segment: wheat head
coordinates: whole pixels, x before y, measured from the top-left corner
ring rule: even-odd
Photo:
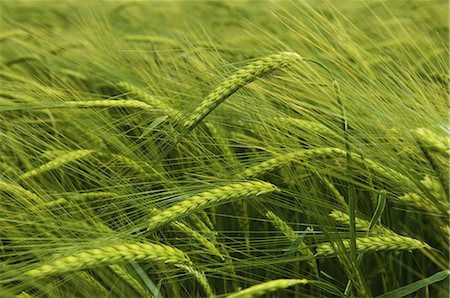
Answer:
[[[271,219],[273,224],[282,232],[289,241],[293,242],[297,241],[298,237],[299,237],[295,231],[283,220],[271,211],[269,211],[265,214],[267,218]],[[314,255],[308,246],[302,241],[299,244],[299,250],[303,256],[313,257]],[[317,272],[317,265],[314,259],[308,260],[309,266],[313,269],[316,274]]]
[[[350,226],[350,218],[348,214],[341,211],[335,210],[334,210],[328,215],[332,218],[337,222],[346,225]],[[396,233],[389,229],[380,225],[376,225],[372,227],[371,233],[379,234],[384,235],[397,235]],[[355,218],[355,225],[356,229],[364,231],[366,231],[369,229],[370,225],[369,221],[359,218]]]
[[[217,204],[226,202],[237,198],[263,194],[271,192],[278,191],[278,188],[271,184],[266,182],[256,181],[249,181],[245,182],[235,183],[214,188],[208,191],[202,192],[186,199],[162,211],[158,214],[150,219],[149,223],[148,230],[155,230],[167,224],[197,211]]]
[[[440,136],[425,128],[418,128],[412,131],[414,137],[421,145],[430,150],[441,154],[447,157],[450,157],[450,138],[448,137]]]
[[[229,77],[208,95],[202,102],[187,118],[183,123],[183,128],[187,131],[191,130],[204,118],[226,99],[242,87],[271,72],[277,69],[285,67],[297,61],[301,61],[302,57],[296,53],[288,52],[281,52],[263,58],[251,63],[239,70]]]
[[[93,150],[82,149],[78,150],[64,154],[59,156],[53,160],[34,169],[24,173],[19,178],[26,179],[35,176],[60,167],[71,162],[81,159],[93,153]]]
[[[356,247],[358,253],[364,253],[380,251],[400,251],[405,250],[409,251],[422,248],[431,249],[429,245],[425,243],[415,239],[403,236],[395,235],[388,235],[390,236],[362,237],[356,239]],[[328,242],[319,245],[316,249],[316,256],[329,256],[335,254],[334,244]],[[349,249],[350,240],[343,240],[342,243],[344,248]]]
[[[145,110],[155,109],[153,107],[141,101],[128,99],[129,100],[100,100],[78,101],[68,101],[64,102],[64,107],[75,108],[137,108]]]
[[[25,276],[30,277],[39,278],[54,274],[59,274],[71,271],[75,271],[98,266],[116,264],[122,262],[132,262],[146,260],[156,261],[175,264],[191,264],[189,257],[181,251],[175,248],[163,244],[145,243],[138,242],[136,243],[123,244],[108,246],[104,246],[79,252],[72,255],[56,259],[26,272]]]
[[[277,279],[279,280],[274,280],[253,286],[227,296],[227,298],[250,298],[259,296],[271,292],[297,285],[302,284],[308,284],[309,281],[305,279]]]

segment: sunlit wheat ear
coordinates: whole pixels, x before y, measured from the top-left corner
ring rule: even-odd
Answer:
[[[350,225],[350,218],[348,214],[337,210],[334,210],[328,215],[332,218],[337,222],[348,226]],[[378,225],[374,225],[371,230],[371,233],[385,235],[397,235],[396,233],[389,229],[385,227]],[[355,218],[355,223],[356,229],[364,231],[366,231],[369,229],[370,225],[369,221],[364,220],[359,218]]]
[[[297,241],[299,237],[295,231],[284,221],[271,211],[269,211],[264,215],[272,221],[273,225],[279,229],[283,233],[287,239],[293,243]],[[301,241],[298,246],[300,253],[305,256],[313,257],[313,253],[305,243]],[[314,259],[308,260],[309,265],[314,271],[316,273],[318,272],[316,263]]]
[[[75,108],[136,108],[146,110],[154,110],[153,107],[141,101],[135,100],[93,100],[91,101],[68,101],[64,102],[62,107]]]
[[[412,131],[412,132],[416,140],[425,148],[429,150],[434,152],[439,153],[446,157],[450,157],[450,137],[440,136],[425,128],[418,128]]]
[[[425,243],[415,239],[403,236],[395,235],[391,235],[387,236],[380,236],[357,238],[356,241],[357,253],[367,253],[379,251],[404,251],[402,250],[410,251],[423,248],[428,249],[432,249],[429,245]],[[316,256],[326,256],[335,255],[336,253],[333,245],[337,245],[338,244],[326,243],[322,243],[317,246],[316,251]],[[350,240],[343,240],[342,243],[345,249],[349,249]]]
[[[64,154],[45,164],[37,168],[24,173],[19,178],[26,179],[32,177],[51,170],[56,169],[64,165],[83,158],[93,153],[95,151],[91,150],[83,149],[84,150],[79,150],[71,152]]]
[[[302,57],[296,53],[288,52],[283,52],[271,55],[251,63],[239,70],[229,77],[204,99],[200,105],[191,113],[187,117],[182,124],[183,128],[186,132],[191,130],[204,118],[226,99],[242,87],[277,69],[285,67],[297,61],[301,61]]]
[[[280,279],[276,280],[269,281],[258,285],[253,286],[227,296],[225,297],[230,298],[250,298],[260,296],[272,292],[282,289],[301,284],[304,285],[309,283],[309,281],[305,279]]]
[[[272,184],[266,182],[254,181],[249,181],[247,182],[234,183],[223,186],[220,186],[193,196],[186,199],[164,210],[149,220],[148,230],[155,230],[171,222],[203,209],[235,199],[244,198],[251,196],[255,196],[280,190]]]
[[[120,265],[116,264],[111,264],[113,265],[108,265],[108,268],[117,275],[121,279],[128,284],[144,297],[148,297],[148,291],[133,277]],[[81,230],[85,229],[86,230],[96,229],[104,235],[114,234],[114,230],[111,229],[100,221],[98,221],[91,225],[83,222],[78,222],[77,225]],[[100,192],[93,193],[84,193],[79,195],[86,197],[83,195],[89,195],[93,196],[101,194]],[[55,258],[62,258],[62,255],[54,255]],[[106,192],[102,194],[107,194]]]
[[[136,243],[124,244],[108,246],[104,246],[79,252],[70,256],[59,258],[42,265],[37,266],[37,268],[30,270],[25,273],[26,277],[41,278],[50,275],[57,274],[89,268],[93,268],[104,265],[109,265],[124,262],[131,262],[147,260],[151,261],[178,264],[191,264],[190,258],[181,251],[177,249],[163,244],[145,243],[138,242]]]

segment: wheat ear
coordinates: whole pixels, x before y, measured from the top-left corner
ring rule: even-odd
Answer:
[[[133,288],[142,296],[140,297],[147,297],[149,296],[149,292],[133,277],[128,273],[125,269],[118,265],[109,265],[109,267],[112,271]]]
[[[105,265],[116,264],[122,262],[132,262],[145,260],[158,261],[166,263],[179,264],[192,264],[188,256],[178,249],[163,244],[145,243],[136,242],[138,243],[125,244],[100,247],[83,251],[66,257],[58,258],[46,264],[41,265],[34,269],[25,272],[25,276],[39,278],[54,274],[57,274]]]
[[[23,179],[29,178],[46,172],[52,170],[56,169],[67,164],[93,155],[100,157],[113,159],[117,160],[121,162],[125,165],[138,172],[146,175],[150,175],[147,170],[153,171],[152,167],[146,163],[141,164],[127,157],[120,155],[116,154],[106,153],[96,151],[88,149],[83,149],[70,152],[59,150],[55,150],[47,151],[41,156],[54,159],[36,168],[25,173],[20,176]]]
[[[269,211],[265,214],[267,218],[271,219],[273,224],[284,234],[287,239],[293,243],[297,241],[299,237],[295,231],[284,221],[274,213]],[[318,272],[317,265],[313,257],[314,255],[307,245],[302,241],[298,245],[300,251],[303,256],[307,256],[313,258],[307,261],[309,265],[314,271],[316,273]]]
[[[364,253],[380,251],[400,251],[405,250],[409,251],[422,248],[431,249],[429,245],[425,243],[415,239],[403,236],[395,235],[388,235],[390,236],[362,237],[356,239],[356,247],[358,253]],[[316,249],[316,256],[329,256],[335,254],[335,250],[334,247],[338,244],[328,242],[317,245],[319,246]],[[343,240],[342,243],[345,249],[349,248],[350,240]]]
[[[293,124],[297,127],[303,130],[308,132],[312,132],[315,134],[320,133],[318,134],[327,135],[336,135],[333,131],[324,125],[318,122],[300,119],[295,118],[291,117],[274,117],[275,124],[276,123],[278,123],[283,124],[283,128],[286,129],[286,124],[288,128],[290,126]]]
[[[206,277],[203,272],[201,272],[195,269],[191,266],[183,265],[185,264],[175,265],[179,267],[192,274],[198,282],[203,288],[208,298],[209,297],[215,297],[215,295]]]
[[[277,69],[285,67],[297,61],[302,60],[301,56],[295,53],[289,52],[281,52],[266,57],[251,63],[235,72],[234,74],[230,76],[205,98],[202,102],[187,118],[183,123],[183,128],[187,131],[191,130],[204,118],[226,99],[242,87]]]
[[[425,128],[418,128],[412,131],[412,132],[416,140],[424,147],[430,150],[441,154],[447,157],[450,157],[450,138],[446,137],[440,136]]]
[[[450,239],[450,227],[447,225],[443,226],[441,226],[441,231],[446,235],[444,236],[448,238],[445,239]]]
[[[338,190],[334,185],[328,178],[321,176],[320,177],[320,178],[325,184],[333,194],[337,201],[343,206],[348,207],[347,203],[344,197]]]
[[[53,160],[47,163],[42,165],[37,168],[24,173],[19,178],[26,179],[48,171],[54,169],[58,168],[64,165],[69,163],[83,158],[93,153],[93,150],[82,149],[64,154],[59,156]]]
[[[312,158],[334,158],[347,156],[347,152],[339,148],[329,147],[324,148],[320,148],[301,150],[288,153],[265,161],[252,167],[248,168],[238,175],[239,178],[246,178],[255,177],[293,161],[299,161]],[[370,169],[379,175],[411,189],[417,189],[414,183],[407,177],[402,174],[391,169],[380,165],[369,159],[363,158],[359,155],[355,153],[350,153],[352,160]]]
[[[192,214],[188,216],[189,221],[194,228],[202,235],[206,238],[210,238],[214,241],[216,237],[214,229],[211,222],[210,226],[208,220],[204,220],[203,218],[207,218],[206,212],[204,210],[200,210],[195,213],[197,214]],[[201,214],[204,214],[205,216],[200,217]]]
[[[116,84],[121,89],[136,97],[138,100],[142,101],[151,106],[157,109],[161,109],[165,113],[172,119],[175,120],[179,119],[179,112],[161,100],[155,97],[149,95],[143,90],[127,82],[122,81]]]
[[[67,199],[65,198],[58,198],[51,201],[45,203],[41,205],[37,204],[30,209],[35,211],[39,210],[43,210],[47,209],[47,210],[55,208],[61,208],[65,206],[71,202],[71,201],[76,202],[83,201],[87,199],[100,198],[113,197],[117,197],[117,194],[113,192],[104,192],[98,191],[100,192],[90,192],[70,194]]]
[[[158,214],[150,219],[148,230],[154,230],[197,211],[206,208],[235,199],[242,197],[247,197],[253,195],[257,196],[261,194],[277,191],[279,189],[271,184],[266,182],[254,181],[235,183],[217,187],[208,191],[202,192],[186,199],[162,211]]]
[[[217,256],[223,261],[226,259],[224,257],[216,247],[214,244],[209,241],[201,234],[195,230],[184,224],[180,222],[176,222],[172,223],[172,225],[179,230],[185,233],[195,239],[206,248],[213,254]]]
[[[277,279],[279,280],[274,280],[253,286],[227,296],[227,298],[250,298],[259,296],[271,292],[297,285],[302,284],[308,284],[309,281],[305,279]]]
[[[212,222],[207,213],[203,210],[196,214],[196,216],[192,216],[190,219],[196,226],[201,227],[203,226],[206,227],[201,230],[207,232],[209,232],[208,233],[215,229],[215,228]]]
[[[436,205],[430,199],[423,197],[423,196],[416,193],[410,192],[412,193],[407,193],[402,196],[398,197],[397,199],[399,202],[404,204],[415,208],[415,209],[435,214],[439,214],[442,213]]]
[[[19,199],[17,198],[22,198],[24,199],[20,201],[25,204],[23,205],[32,206],[45,204],[45,201],[36,194],[30,191],[25,189],[19,185],[6,182],[2,181],[0,181],[0,191],[2,191],[10,193],[14,195],[14,198]]]
[[[136,108],[145,110],[154,109],[153,107],[141,101],[128,99],[129,100],[100,100],[78,101],[68,101],[64,102],[64,107],[75,108]]]
[[[346,155],[345,151],[338,148],[315,148],[317,149],[312,149],[296,151],[292,152],[269,159],[254,166],[245,169],[242,173],[237,176],[240,178],[245,178],[256,177],[262,174],[270,171],[283,165],[296,160],[301,160],[306,158],[323,157],[341,157]]]
[[[350,226],[350,219],[349,215],[343,212],[336,210],[334,210],[328,215],[332,218],[339,223]],[[384,227],[380,225],[377,225],[373,226],[370,232],[372,233],[384,235],[397,235],[397,234],[388,228]],[[370,222],[360,218],[355,218],[355,225],[356,229],[364,231],[368,231],[368,230],[370,226]]]
[[[445,201],[445,191],[439,181],[427,175],[425,175],[423,179],[423,180],[420,181],[422,185],[426,188],[429,193],[436,198],[444,199]]]
[[[176,221],[169,224],[173,227],[186,234],[190,236],[191,238],[196,240],[206,248],[208,249],[210,253],[219,257],[222,261],[225,260],[224,256],[223,256],[213,243],[209,241],[200,233],[189,226],[179,221]],[[152,215],[160,213],[160,210],[159,210],[155,208],[155,209],[150,210]],[[207,230],[211,232],[209,229]]]
[[[109,297],[109,294],[107,289],[96,279],[90,274],[86,272],[77,272],[77,276],[84,281],[94,289],[95,289],[96,293],[98,296],[99,297]]]
[[[129,83],[124,81],[117,82],[117,86],[124,91],[128,92],[134,96],[140,101],[144,102],[150,105],[160,106],[161,105],[160,101],[156,98],[153,97],[148,94],[143,90]]]

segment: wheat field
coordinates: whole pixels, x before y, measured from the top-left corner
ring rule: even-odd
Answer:
[[[436,0],[296,1],[29,1],[1,1],[0,13],[0,297],[232,297],[449,297],[449,171],[450,167],[449,76],[449,2]]]

